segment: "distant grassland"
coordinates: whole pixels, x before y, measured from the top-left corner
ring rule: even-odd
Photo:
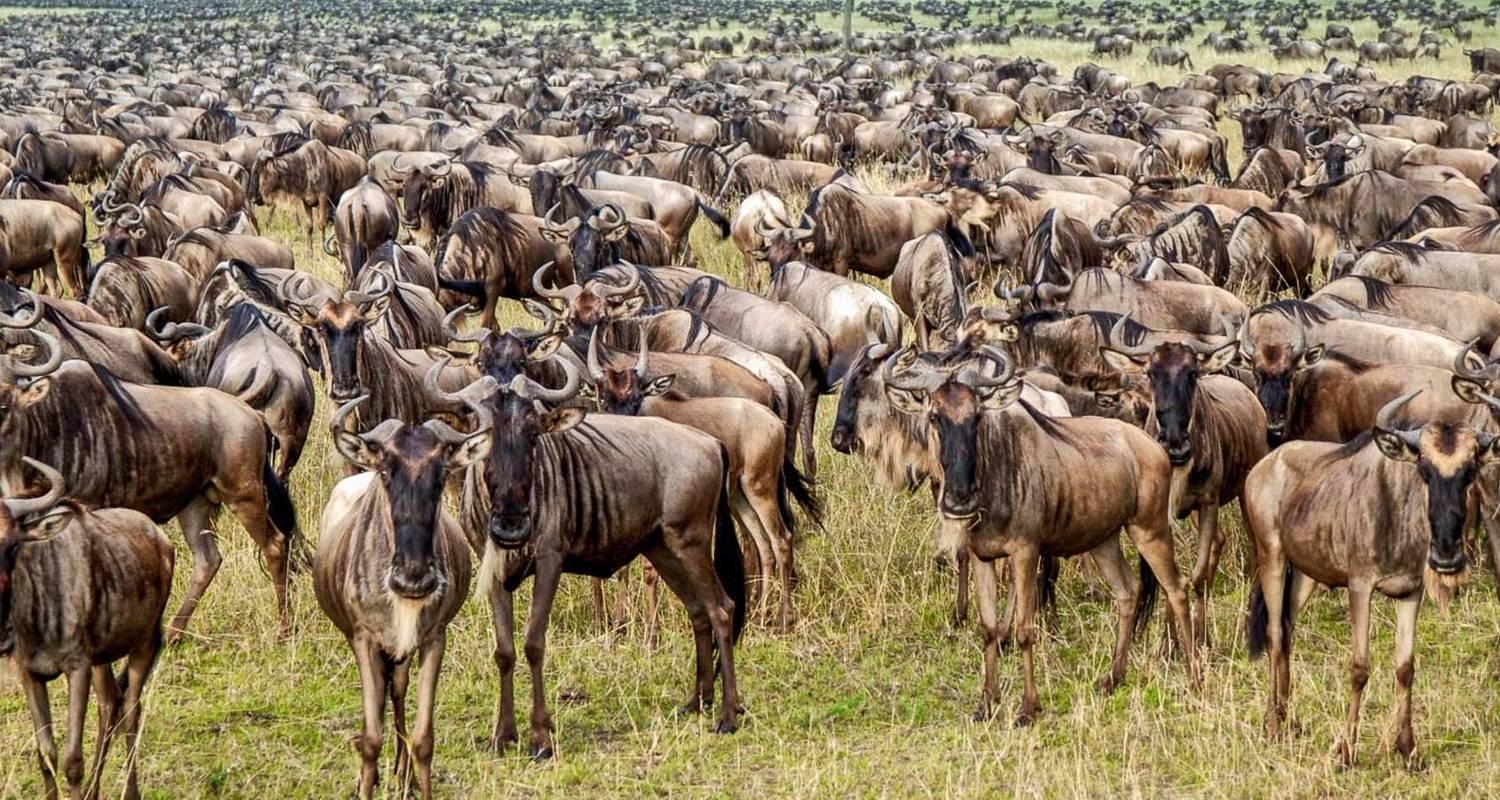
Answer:
[[[1292,672],[1295,733],[1283,742],[1261,736],[1266,665],[1247,661],[1237,635],[1244,603],[1243,528],[1236,508],[1224,512],[1229,543],[1212,607],[1212,640],[1201,694],[1189,692],[1182,662],[1158,657],[1163,614],[1134,650],[1130,677],[1115,695],[1100,698],[1091,686],[1107,667],[1114,623],[1107,597],[1071,563],[1063,569],[1057,631],[1043,636],[1036,663],[1044,711],[1034,729],[1008,726],[1020,693],[1019,658],[1002,656],[1000,719],[971,723],[979,686],[979,637],[974,627],[951,629],[952,573],[933,564],[933,505],[927,492],[899,495],[876,484],[867,466],[826,446],[835,398],[823,398],[818,429],[821,488],[828,505],[827,530],[807,532],[798,551],[797,628],[783,637],[752,624],[736,653],[746,714],[734,737],[714,736],[709,719],[676,717],[691,680],[691,642],[684,616],[670,596],[663,603],[664,636],[654,651],[642,647],[639,624],[609,643],[593,621],[587,581],[567,578],[551,619],[546,671],[548,695],[558,727],[558,757],[547,763],[483,752],[498,688],[491,652],[489,612],[482,598],[472,599],[451,628],[437,715],[436,782],[442,797],[1117,797],[1479,797],[1500,795],[1500,714],[1494,678],[1500,608],[1488,574],[1468,586],[1446,615],[1425,607],[1419,630],[1415,725],[1425,768],[1410,773],[1391,755],[1393,614],[1385,601],[1374,603],[1372,666],[1358,766],[1338,769],[1330,753],[1346,707],[1348,636],[1342,593],[1314,598],[1299,622]],[[295,635],[277,641],[273,595],[244,533],[227,513],[220,518],[224,566],[195,617],[190,642],[164,653],[148,693],[141,781],[149,798],[343,798],[353,790],[358,760],[351,743],[359,728],[358,679],[348,648],[318,610],[306,574],[294,576]],[[0,679],[0,798],[40,796],[30,722],[24,701],[8,672]],[[326,429],[331,405],[321,397],[313,436],[291,486],[305,533],[316,539],[322,507],[340,472]],[[337,281],[338,265],[302,235],[298,215],[263,214],[265,233],[293,245],[301,268]],[[700,223],[691,239],[701,267],[743,286],[739,254]],[[1067,71],[1088,57],[1088,45],[1019,40],[993,55],[1046,57]],[[1441,62],[1379,67],[1382,77],[1400,77],[1406,71],[1468,77],[1457,47]],[[1323,64],[1274,63],[1265,51],[1219,58],[1193,45],[1199,69],[1222,59],[1296,71]],[[1102,62],[1138,80],[1174,80],[1177,72],[1145,67],[1145,45],[1132,58]],[[859,174],[878,192],[895,184],[888,168],[863,168]],[[523,739],[530,684],[523,664],[516,679]],[[118,745],[102,784],[106,796],[120,792]],[[1194,544],[1182,528],[1178,563],[1190,565]],[[190,575],[188,553],[179,547],[178,593]],[[1475,28],[1475,48],[1500,42],[1494,30]],[[505,303],[502,327],[524,321],[516,304]],[[1238,125],[1222,124],[1238,163]],[[58,681],[51,692],[59,721],[65,692]],[[519,628],[530,600],[525,588],[517,607]],[[1358,38],[1373,37],[1373,26],[1359,22]]]

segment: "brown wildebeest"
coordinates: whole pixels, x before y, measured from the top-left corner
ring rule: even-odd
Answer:
[[[372,798],[377,781],[386,693],[392,701],[397,739],[396,783],[406,792],[414,773],[423,798],[431,798],[431,761],[434,748],[433,721],[437,686],[446,644],[446,628],[468,596],[472,568],[466,538],[441,503],[446,477],[485,458],[492,442],[489,413],[479,401],[498,387],[486,376],[460,393],[479,418],[476,431],[463,435],[441,421],[431,420],[415,426],[392,418],[365,434],[354,434],[343,424],[364,396],[342,405],[330,423],[338,453],[364,472],[339,481],[326,505],[312,583],[321,608],[346,638],[358,664],[363,698],[363,729],[356,745],[361,757],[360,798]],[[421,653],[416,730],[408,739],[405,722],[405,702],[412,656]],[[433,366],[431,381],[442,371],[442,363]]]
[[[1099,418],[1049,418],[1019,400],[1023,387],[1007,354],[994,353],[1003,366],[995,377],[964,368],[951,374],[921,366],[891,373],[899,354],[883,364],[886,393],[894,406],[906,413],[925,417],[935,429],[943,481],[938,504],[943,517],[970,522],[965,536],[968,551],[984,563],[1008,557],[1016,583],[1016,639],[1024,658],[1025,687],[1017,725],[1031,724],[1039,708],[1033,663],[1040,558],[1089,553],[1110,586],[1119,623],[1110,672],[1098,682],[1100,690],[1111,691],[1123,680],[1132,638],[1150,617],[1158,579],[1167,591],[1171,617],[1182,642],[1192,642],[1188,603],[1175,567],[1169,517],[1171,465],[1164,451],[1143,432],[1123,421]],[[998,689],[996,669],[1000,631],[994,569],[978,569],[975,576],[985,642],[983,688],[976,718],[989,719]],[[1118,530],[1127,528],[1143,558],[1142,586],[1129,575],[1119,545]],[[1186,647],[1189,670],[1195,684],[1200,680],[1196,647]],[[1055,509],[1071,510],[1060,518]]]
[[[57,798],[56,769],[58,762],[47,683],[60,674],[67,674],[69,690],[67,737],[62,766],[73,796],[97,797],[102,779],[102,769],[113,734],[122,729],[126,735],[124,798],[138,798],[137,768],[142,693],[162,644],[162,617],[171,588],[174,559],[172,545],[146,515],[123,509],[90,510],[66,499],[62,474],[27,457],[23,462],[43,476],[48,487],[40,498],[0,500],[0,657],[9,656],[26,697],[34,726],[46,795]],[[98,735],[91,781],[84,786],[83,729],[91,685],[100,702]],[[110,664],[124,658],[124,671],[116,677]]]
[[[1415,740],[1410,719],[1416,625],[1428,571],[1444,584],[1456,584],[1468,567],[1463,538],[1470,504],[1469,491],[1482,467],[1494,459],[1495,434],[1449,422],[1433,422],[1407,430],[1397,416],[1416,393],[1411,391],[1382,408],[1371,431],[1347,443],[1295,442],[1277,449],[1250,472],[1245,489],[1245,518],[1256,548],[1259,576],[1247,629],[1252,654],[1269,650],[1269,687],[1265,727],[1268,735],[1279,736],[1290,698],[1290,658],[1295,614],[1316,584],[1348,588],[1353,655],[1350,671],[1351,698],[1338,755],[1346,765],[1354,762],[1362,694],[1369,676],[1370,595],[1375,591],[1397,600],[1396,665],[1399,712],[1394,748],[1409,762],[1414,758]],[[1500,398],[1485,397],[1490,406],[1500,404]]]

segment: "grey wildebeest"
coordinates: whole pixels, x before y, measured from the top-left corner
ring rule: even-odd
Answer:
[[[920,366],[893,373],[900,352],[883,363],[886,393],[896,408],[928,419],[937,439],[937,457],[943,478],[937,504],[944,518],[967,521],[966,548],[983,563],[1008,558],[1016,581],[1016,641],[1023,654],[1025,686],[1017,724],[1030,724],[1039,710],[1033,663],[1040,558],[1089,553],[1110,586],[1118,619],[1117,636],[1109,673],[1098,682],[1101,690],[1110,691],[1123,680],[1131,641],[1154,604],[1158,581],[1167,591],[1171,620],[1181,641],[1192,642],[1190,611],[1175,567],[1169,517],[1171,465],[1165,453],[1148,435],[1125,422],[1100,418],[1048,418],[1020,399],[1023,386],[1008,355],[994,354],[1004,366],[996,376],[965,369],[948,374]],[[975,580],[985,641],[983,687],[977,718],[990,718],[998,689],[996,666],[1000,633],[994,570],[979,569]],[[1117,534],[1122,527],[1127,529],[1144,559],[1141,586],[1127,571]],[[1195,684],[1200,680],[1196,648],[1186,647],[1188,667]],[[1052,509],[1071,509],[1060,519]]]
[[[912,239],[934,231],[944,231],[963,257],[973,256],[968,235],[954,224],[950,211],[943,205],[921,197],[891,197],[859,193],[835,182],[819,188],[812,194],[800,228],[812,230],[812,248],[805,253],[808,263],[843,276],[858,272],[888,278],[895,269],[902,246]]]
[[[287,556],[298,526],[291,498],[275,474],[269,457],[273,439],[261,415],[238,400],[214,389],[144,386],[123,382],[101,368],[75,359],[64,362],[55,338],[39,332],[42,356],[39,364],[26,364],[6,355],[0,368],[0,480],[11,494],[24,485],[19,470],[23,456],[64,465],[69,496],[93,508],[130,508],[160,522],[175,516],[193,553],[194,569],[191,583],[169,628],[173,638],[180,636],[222,561],[211,522],[219,506],[227,504],[260,550],[276,593],[282,632],[290,631],[290,608],[287,593]]]
[[[372,177],[366,176],[339,197],[334,213],[334,232],[336,248],[330,248],[325,240],[325,252],[339,257],[344,269],[345,284],[352,284],[358,272],[365,264],[368,254],[385,242],[394,240],[399,232],[399,211],[395,202]]]
[[[1469,490],[1483,467],[1494,459],[1495,434],[1458,423],[1433,421],[1409,430],[1400,414],[1415,392],[1391,400],[1378,415],[1373,429],[1347,443],[1294,442],[1274,450],[1247,477],[1244,500],[1246,522],[1256,549],[1259,577],[1247,631],[1252,653],[1270,652],[1265,732],[1279,736],[1291,695],[1290,662],[1295,615],[1316,584],[1348,588],[1353,657],[1349,668],[1351,700],[1337,755],[1346,764],[1354,763],[1362,695],[1369,676],[1370,599],[1375,591],[1397,600],[1396,665],[1398,715],[1394,747],[1409,762],[1415,755],[1411,718],[1416,624],[1429,572],[1442,584],[1456,584],[1468,567],[1463,538],[1469,516]],[[1500,404],[1500,398],[1486,397],[1490,406]]]
[[[440,296],[446,300],[445,305],[458,305],[451,296],[458,292],[482,298],[482,326],[494,327],[498,301],[503,298],[518,300],[535,296],[531,277],[545,264],[555,264],[561,280],[572,281],[572,260],[567,244],[552,241],[544,232],[545,222],[537,217],[511,213],[487,207],[468,210],[456,220],[438,242],[435,261],[444,291]]]
[[[321,232],[333,218],[333,213],[340,197],[356,185],[365,174],[367,166],[365,160],[355,152],[329,146],[318,140],[311,140],[296,134],[280,134],[268,142],[269,148],[258,152],[250,171],[246,190],[249,201],[262,206],[282,198],[295,202],[306,214],[308,239],[316,242],[315,231]]]
[[[707,434],[663,419],[591,415],[585,424],[583,409],[563,405],[577,396],[581,375],[567,363],[564,386],[551,390],[521,373],[488,400],[496,431],[488,457],[465,475],[462,519],[472,542],[484,544],[479,588],[489,596],[496,629],[495,657],[501,680],[501,696],[491,743],[497,749],[515,742],[513,593],[528,573],[535,576],[533,598],[525,633],[525,651],[532,678],[531,753],[544,758],[553,753],[553,728],[542,677],[546,626],[563,571],[605,578],[643,554],[687,608],[695,639],[696,662],[693,689],[684,710],[696,714],[714,701],[714,652],[723,686],[716,729],[725,734],[737,729],[739,704],[732,650],[745,621],[745,571],[725,488],[728,470],[722,444]]]
[[[363,435],[346,430],[343,424],[364,396],[343,405],[330,421],[337,452],[361,471],[336,485],[326,506],[313,576],[314,592],[323,611],[346,638],[358,666],[362,693],[363,727],[355,745],[361,757],[359,797],[372,798],[378,778],[386,697],[392,701],[397,741],[396,783],[405,792],[414,776],[423,798],[430,798],[436,694],[446,643],[446,628],[467,598],[471,576],[469,544],[456,521],[441,506],[446,477],[482,460],[491,448],[489,413],[478,400],[497,390],[493,379],[483,378],[460,393],[480,418],[475,432],[463,434],[437,419],[414,425],[390,418]],[[413,656],[420,654],[421,665],[415,726],[408,738],[405,702]]]
[[[96,797],[103,780],[102,769],[113,736],[122,729],[126,736],[124,798],[139,798],[137,770],[142,694],[162,644],[162,616],[170,593],[174,560],[172,545],[149,518],[137,512],[117,508],[93,510],[64,498],[67,491],[61,473],[28,457],[22,462],[42,475],[46,488],[41,497],[0,499],[0,657],[10,657],[25,695],[34,726],[45,794],[57,798],[56,770],[60,763],[73,797]],[[46,684],[62,673],[68,677],[67,737],[63,759],[59,761],[54,739],[52,714]],[[99,698],[99,730],[91,780],[84,784],[84,723],[91,689]],[[124,669],[116,677],[111,664],[124,658]]]
[[[89,256],[85,241],[85,225],[83,216],[50,200],[30,200],[0,199],[0,256],[4,256],[4,273],[23,274],[41,271],[42,289],[49,294],[60,297],[64,289],[75,299],[81,298],[86,282],[84,277],[89,263]]]

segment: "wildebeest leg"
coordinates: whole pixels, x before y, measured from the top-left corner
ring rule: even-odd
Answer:
[[[693,631],[695,647],[695,663],[693,687],[689,698],[678,711],[683,714],[696,714],[712,704],[713,696],[712,680],[713,630],[707,607],[694,586],[688,570],[679,560],[677,555],[667,545],[657,545],[643,554],[653,565],[663,580],[684,605]]]
[[[363,800],[373,797],[378,780],[378,761],[383,744],[383,722],[387,679],[385,659],[378,649],[378,644],[361,636],[349,639],[360,675],[362,692],[363,724],[356,746],[362,760],[359,789],[359,797]]]
[[[1494,502],[1480,502],[1480,514],[1486,535],[1487,545],[1491,569],[1496,579],[1496,591],[1500,594],[1500,508],[1496,508]]]
[[[756,573],[749,583],[750,593],[748,603],[764,615],[766,611],[766,603],[773,567],[777,576],[781,575],[780,565],[772,548],[771,535],[763,525],[757,509],[752,507],[743,491],[737,488],[731,491],[730,500],[731,510],[740,527],[748,533],[755,550],[755,559],[759,565]]]
[[[120,688],[109,665],[95,665],[91,671],[94,692],[97,696],[99,704],[98,719],[98,733],[88,789],[86,795],[92,799],[98,796],[103,773],[103,769],[108,750],[119,723],[122,709],[120,703],[121,699]]]
[[[1394,748],[1403,756],[1409,766],[1415,766],[1415,744],[1411,721],[1411,689],[1414,678],[1414,651],[1417,620],[1423,597],[1423,590],[1419,588],[1411,594],[1398,600],[1395,660],[1399,710]]]
[[[185,540],[192,553],[193,572],[187,591],[177,612],[168,627],[167,641],[172,644],[180,639],[192,614],[220,567],[222,559],[211,523],[214,507],[207,498],[199,495],[177,516]]]
[[[1286,663],[1290,656],[1290,641],[1285,638],[1289,632],[1283,629],[1283,608],[1286,595],[1286,571],[1282,555],[1278,550],[1260,559],[1259,580],[1267,615],[1266,648],[1268,655],[1268,685],[1267,704],[1264,725],[1267,737],[1280,737],[1288,702],[1289,684],[1284,685],[1281,678],[1283,671],[1290,673]]]
[[[644,647],[648,650],[654,649],[660,631],[659,610],[659,575],[654,566],[648,561],[642,561],[642,575],[646,599]]]
[[[606,601],[604,587],[604,580],[596,577],[590,579],[595,616],[602,632],[606,634],[610,633],[609,617],[606,608]]]
[[[1192,581],[1194,596],[1194,603],[1191,629],[1194,637],[1191,641],[1204,645],[1208,644],[1208,630],[1207,601],[1217,569],[1218,531],[1218,507],[1215,503],[1198,507],[1196,515],[1196,525],[1198,534],[1197,551]]]
[[[1354,764],[1357,748],[1357,737],[1362,697],[1369,675],[1369,615],[1372,588],[1368,585],[1351,581],[1348,588],[1352,642],[1352,657],[1349,676],[1350,684],[1350,696],[1344,734],[1339,745],[1339,753],[1342,763],[1347,766]]]
[[[1111,591],[1117,617],[1117,636],[1109,673],[1098,681],[1096,688],[1102,693],[1110,693],[1123,681],[1127,669],[1130,649],[1134,633],[1133,610],[1139,589],[1138,580],[1128,569],[1121,550],[1118,536],[1110,536],[1091,552],[1093,562]]]
[[[673,548],[668,558],[652,558],[653,562],[670,587],[675,584],[668,570],[676,570],[678,592],[693,615],[693,607],[711,632],[713,646],[718,650],[718,666],[723,688],[716,730],[720,734],[734,733],[738,727],[739,702],[734,667],[733,602],[717,579],[709,544],[711,531],[707,530],[685,542],[683,534],[675,534],[669,530],[663,536],[669,543],[676,540],[683,543]],[[713,701],[713,676],[711,666],[712,650],[706,651],[700,643],[698,652],[704,663],[698,670],[699,680],[705,682],[696,694],[709,706]],[[698,636],[699,623],[694,621],[695,639],[703,641],[708,638]]]
[[[1022,703],[1015,721],[1016,726],[1023,727],[1034,723],[1038,708],[1038,699],[1034,671],[1035,622],[1038,588],[1039,552],[1028,545],[1028,549],[1019,549],[1010,555],[1013,581],[1016,588],[1016,629],[1015,640],[1022,652],[1024,683]]]
[[[291,635],[291,611],[288,593],[287,550],[289,537],[273,529],[267,514],[267,499],[264,486],[242,497],[229,499],[228,504],[232,512],[239,519],[254,543],[259,547],[276,595],[279,615],[280,637],[284,639]]]
[[[532,602],[525,631],[524,651],[530,670],[532,684],[531,741],[531,756],[537,759],[550,758],[553,754],[553,723],[546,705],[543,671],[546,629],[561,576],[561,555],[548,554],[536,558]]]
[[[500,674],[501,692],[496,711],[490,743],[491,749],[500,751],[518,740],[514,709],[514,671],[516,660],[514,633],[513,594],[504,588],[502,579],[495,577],[489,588],[490,603],[495,634],[494,660]],[[487,558],[499,558],[502,556],[491,554]]]
[[[303,448],[305,443],[292,436],[288,436],[279,440],[278,448],[280,451],[280,455],[276,473],[278,478],[284,486],[289,486],[290,474],[300,460]]]
[[[446,633],[440,631],[422,647],[417,703],[417,713],[413,736],[410,742],[410,756],[414,760],[418,787],[423,800],[431,799],[431,764],[435,745],[434,730],[435,698],[445,650]]]
[[[615,600],[613,610],[608,616],[602,619],[607,640],[611,641],[615,632],[622,631],[627,627],[629,612],[629,588],[630,564],[617,573],[617,582]]]
[[[125,766],[126,770],[126,787],[124,797],[128,800],[134,800],[140,796],[137,777],[138,755],[138,744],[141,720],[141,699],[145,684],[153,670],[162,642],[162,635],[159,628],[147,643],[139,647],[129,655],[121,679],[123,691],[124,727],[126,738]]]
[[[57,753],[52,728],[52,714],[46,684],[38,679],[25,669],[16,669],[16,673],[20,681],[27,700],[33,723],[39,763],[42,774],[46,797],[50,800],[56,800],[58,793],[56,778]]]
[[[1201,686],[1201,677],[1196,647],[1192,646],[1190,613],[1185,592],[1175,564],[1170,526],[1163,519],[1159,529],[1153,530],[1132,523],[1130,533],[1139,553],[1146,561],[1165,591],[1171,617],[1169,624],[1175,626],[1179,641],[1185,643],[1190,678],[1195,688]]]
[[[999,627],[997,574],[998,570],[993,562],[980,562],[975,571],[975,588],[978,598],[980,625],[984,643],[983,650],[982,683],[980,704],[974,715],[975,721],[987,721],[993,716],[998,684],[996,674],[999,646]],[[966,555],[966,560],[974,556]]]
[[[71,795],[75,798],[81,797],[83,789],[84,767],[83,741],[87,710],[91,688],[91,667],[86,666],[68,673],[67,678],[69,695],[67,736],[63,758],[63,769],[69,785]]]
[[[816,387],[809,385],[805,393],[806,399],[801,420],[801,430],[800,435],[802,446],[802,455],[806,477],[810,480],[816,479],[817,467],[817,457],[814,439],[817,412],[820,396],[817,392]]]
[[[395,759],[393,773],[397,790],[408,795],[412,778],[410,741],[406,724],[406,697],[410,679],[411,658],[401,663],[385,662],[389,681],[387,687],[391,700],[395,741]]]

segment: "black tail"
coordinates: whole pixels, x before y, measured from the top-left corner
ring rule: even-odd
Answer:
[[[1231,180],[1230,169],[1227,160],[1226,148],[1222,140],[1216,140],[1212,145],[1213,168],[1219,185],[1227,185]]]
[[[729,222],[722,213],[715,209],[701,196],[697,200],[697,204],[702,213],[718,228],[720,238],[727,238],[731,231]]]
[[[1134,625],[1136,634],[1140,635],[1149,623],[1155,607],[1159,586],[1157,577],[1143,556],[1142,556],[1139,560],[1140,584],[1141,584],[1134,613]]]
[[[271,523],[285,539],[288,564],[293,571],[299,571],[310,563],[304,539],[300,536],[295,507],[288,491],[277,476],[272,463],[276,448],[272,446],[267,448],[267,454],[263,469],[263,477],[267,498],[267,510]]]
[[[1060,560],[1053,556],[1045,556],[1041,558],[1039,580],[1038,609],[1044,611],[1055,609],[1056,605],[1056,588],[1060,570]]]
[[[726,480],[719,499],[715,524],[714,567],[718,580],[734,604],[732,633],[734,643],[738,642],[747,617],[747,600],[746,571],[730,505],[726,471]],[[728,464],[728,457],[721,445],[722,463]]]
[[[1269,610],[1258,579],[1252,587],[1249,610],[1246,621],[1246,634],[1249,657],[1256,660],[1266,652],[1268,640],[1267,631],[1269,620]],[[1293,605],[1292,586],[1292,569],[1289,565],[1284,576],[1282,614],[1283,638],[1283,652],[1290,641],[1290,629],[1292,622]]]
[[[80,302],[86,302],[88,293],[92,280],[92,263],[85,232],[83,239],[80,243],[81,261],[82,259],[80,274],[81,281],[77,288],[79,297],[73,298]]]
[[[482,302],[487,300],[485,286],[482,281],[452,280],[439,276],[438,281],[439,287],[456,293],[468,295],[477,299]]]
[[[367,250],[366,245],[362,242],[357,241],[352,243],[351,248],[350,259],[347,266],[351,286],[358,277],[360,271],[366,262],[367,256]]]
[[[950,223],[945,229],[945,233],[950,240],[954,248],[962,257],[969,258],[975,256],[975,250],[971,241],[965,233]]]
[[[816,526],[823,527],[823,510],[821,501],[815,494],[812,483],[795,466],[795,459],[789,456],[784,463],[781,476],[778,482],[777,499],[779,514],[789,534],[795,534],[796,523],[791,504],[794,500],[803,510]]]

